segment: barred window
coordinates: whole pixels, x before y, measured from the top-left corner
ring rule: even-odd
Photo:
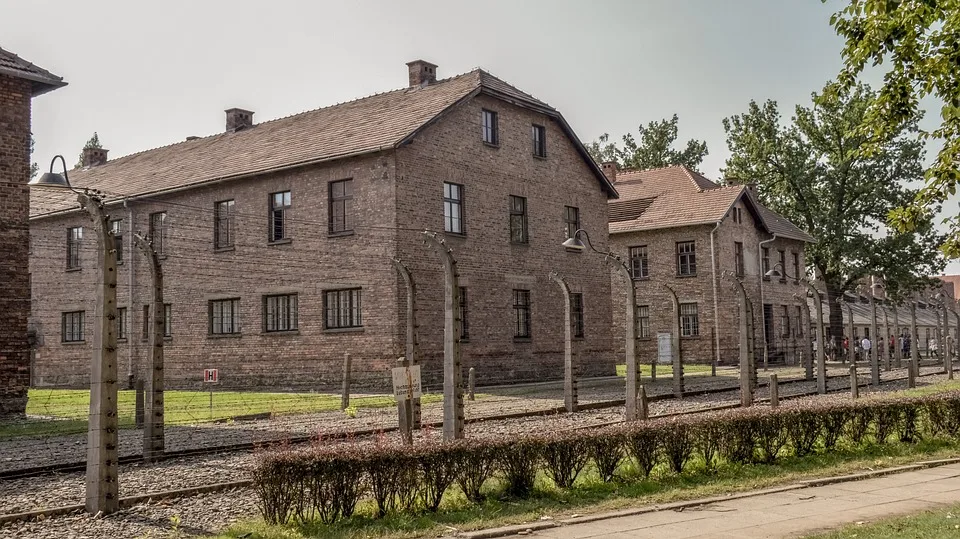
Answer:
[[[354,226],[353,203],[353,179],[347,179],[338,181],[330,182],[329,187],[329,225],[328,230],[330,234],[348,233],[352,231]]]
[[[698,309],[696,303],[680,303],[680,314],[681,336],[686,337],[693,337],[699,335],[699,330]]]
[[[510,195],[510,239],[511,243],[526,244],[529,240],[527,222],[527,199],[524,197]]]
[[[466,287],[459,287],[459,308],[458,313],[460,328],[460,339],[465,340],[469,339],[469,329],[467,301],[467,291]]]
[[[82,241],[83,231],[83,227],[69,227],[67,231],[66,268],[69,269],[76,269],[80,268],[80,249]]]
[[[796,306],[796,330],[797,336],[802,337],[804,336],[804,329],[805,325],[802,306]]]
[[[122,226],[123,220],[119,219],[117,220],[112,220],[110,223],[111,232],[114,238],[114,248],[116,255],[116,260],[118,264],[123,264],[123,239]]]
[[[153,248],[158,255],[164,255],[166,252],[166,246],[168,235],[168,229],[167,212],[156,212],[149,215],[149,233]]]
[[[533,124],[532,129],[533,155],[540,158],[546,157],[546,144],[545,137],[546,135],[544,126]]]
[[[164,304],[164,318],[163,337],[172,337],[172,304],[166,303],[168,304]]]
[[[786,304],[782,306],[781,323],[781,337],[789,337],[791,334],[790,328],[791,324],[789,313],[789,308]]]
[[[264,296],[264,332],[292,331],[298,329],[298,298],[297,294],[283,294],[281,295],[270,295]]]
[[[738,224],[742,224],[743,220],[742,219],[742,209],[739,207],[734,207],[732,213],[733,221]]]
[[[324,292],[325,312],[325,329],[331,329],[353,328],[362,327],[361,310],[361,288],[352,289],[332,290]]]
[[[483,142],[493,145],[499,145],[498,120],[498,116],[497,112],[484,109],[481,111],[482,137]]]
[[[696,275],[696,264],[695,241],[676,242],[677,254],[677,268],[678,275],[687,276]]]
[[[215,222],[214,245],[215,249],[226,249],[234,246],[234,200],[226,200],[215,203]]]
[[[291,195],[291,191],[284,191],[270,194],[269,234],[268,238],[270,242],[275,242],[291,238],[288,228],[288,212],[292,206]]]
[[[515,312],[516,323],[515,334],[516,338],[531,338],[531,318],[530,291],[526,290],[514,289],[514,303],[513,308]]]
[[[641,279],[649,278],[648,250],[646,245],[641,246],[631,247],[629,249],[630,266],[632,278],[636,280]]]
[[[582,293],[570,293],[572,335],[575,338],[583,338],[585,333],[584,322],[584,312],[583,297]]]
[[[579,207],[565,206],[564,213],[564,221],[566,229],[567,238],[573,238],[577,230],[580,229]]]
[[[127,308],[123,307],[117,307],[116,327],[115,332],[116,332],[117,340],[123,340],[127,339]]]
[[[744,276],[745,264],[744,258],[743,243],[741,242],[735,242],[735,272],[736,276],[740,277]]]
[[[443,187],[444,215],[444,230],[451,233],[460,234],[464,234],[463,197],[463,186],[455,183],[444,182]]]
[[[799,280],[802,276],[800,270],[799,254],[795,252],[792,253],[793,269],[793,276],[795,280]]]
[[[784,250],[778,250],[778,254],[779,260],[778,260],[781,272],[781,276],[780,281],[785,283],[787,279],[786,272],[786,256]]]
[[[62,342],[84,342],[84,319],[85,315],[84,311],[75,311],[73,312],[66,312],[62,314]]]
[[[650,338],[651,334],[650,321],[650,313],[648,305],[639,305],[637,308],[636,320],[637,324],[637,338]]]
[[[210,333],[215,335],[230,334],[240,334],[240,298],[231,298],[233,299],[215,300],[209,301]]]

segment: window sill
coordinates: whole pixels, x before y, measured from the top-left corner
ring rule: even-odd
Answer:
[[[567,248],[565,248],[565,251],[569,253],[576,253],[578,254],[583,252],[583,249]]]
[[[123,260],[119,260],[115,263],[118,265],[123,265],[124,261]]]
[[[651,277],[647,276],[643,276],[645,277],[632,277],[632,280],[635,281],[649,281]]]
[[[163,260],[167,259],[168,255],[167,254],[159,253],[158,254],[158,259]]]
[[[322,331],[325,333],[357,333],[362,332],[366,329],[362,326],[358,327],[336,328],[326,328]]]
[[[695,273],[691,274],[678,274],[677,273],[676,278],[696,278],[698,275]]]
[[[220,247],[216,247],[213,249],[214,253],[218,253],[229,252],[235,251],[235,246],[230,245],[232,246]]]
[[[541,155],[533,154],[533,157],[536,159],[545,161],[547,158],[547,156],[545,155]]]
[[[444,234],[446,238],[466,239],[466,233],[464,232],[456,232],[446,231],[445,229]]]
[[[64,270],[67,272],[77,272],[82,270],[82,267],[69,267]]]
[[[680,336],[681,340],[698,340],[702,339],[700,335],[696,335],[692,336]]]
[[[332,232],[328,232],[328,238],[332,238],[352,236],[354,235],[354,230],[344,230],[346,231]]]
[[[499,149],[500,147],[499,143],[493,143],[485,141],[483,141],[483,144],[488,147],[496,149]]]
[[[470,342],[469,338],[461,338],[459,341],[460,344],[469,344]]]
[[[574,341],[585,341],[585,336],[574,336],[576,337],[571,337],[571,340]]]
[[[522,247],[526,248],[530,246],[530,242],[528,241],[521,241],[523,242],[517,241],[511,241],[509,245],[517,247]]]
[[[299,328],[294,330],[274,331],[264,331],[259,334],[265,336],[284,336],[299,335],[300,333]]]
[[[268,241],[267,245],[270,246],[282,245],[291,244],[292,242],[292,238],[286,238],[282,239],[273,241]]]
[[[208,334],[207,339],[219,339],[240,338],[242,335],[242,333],[231,333],[227,334]]]
[[[128,339],[126,338],[119,338],[118,336],[117,341],[118,344],[123,344],[128,343]]]
[[[529,337],[516,337],[516,335],[513,339],[514,343],[531,343],[533,338]]]
[[[72,346],[85,345],[87,344],[85,340],[83,341],[61,341],[61,345],[68,346]]]

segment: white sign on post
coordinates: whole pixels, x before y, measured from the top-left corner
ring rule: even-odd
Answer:
[[[407,367],[397,367],[392,369],[392,376],[394,392],[395,397],[399,399],[418,398],[422,398],[421,379],[421,373],[420,364]]]
[[[218,383],[218,369],[204,369],[204,377],[203,379],[204,383]]]
[[[671,364],[673,360],[672,347],[672,335],[668,332],[660,332],[657,334],[658,350],[658,363],[667,364]]]

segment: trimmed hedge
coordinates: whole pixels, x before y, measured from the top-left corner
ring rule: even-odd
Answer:
[[[521,498],[531,495],[538,472],[542,472],[560,488],[571,488],[581,472],[591,461],[604,482],[619,480],[617,472],[629,458],[645,479],[660,463],[681,474],[694,454],[710,469],[721,458],[730,463],[745,464],[773,463],[785,455],[803,456],[833,450],[842,436],[855,447],[871,441],[880,445],[894,438],[907,443],[934,436],[956,437],[960,431],[960,391],[916,398],[889,397],[855,401],[827,400],[788,403],[776,409],[756,407],[654,419],[589,430],[570,431],[497,440],[473,439],[405,446],[380,443],[281,449],[260,453],[252,475],[263,518],[271,524],[316,520],[328,523],[351,517],[360,499],[371,498],[380,517],[392,512],[437,511],[445,494],[455,482],[471,503],[483,502],[482,485],[496,474],[504,481],[506,494]]]

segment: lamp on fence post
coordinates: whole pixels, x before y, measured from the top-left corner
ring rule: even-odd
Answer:
[[[91,369],[90,406],[88,426],[85,509],[91,514],[109,514],[119,510],[117,463],[118,454],[117,383],[117,338],[116,329],[117,263],[114,237],[104,210],[102,194],[94,190],[73,188],[69,183],[66,162],[60,154],[52,159],[49,172],[29,182],[31,188],[45,187],[72,190],[81,206],[91,216],[98,239],[98,262],[99,276],[96,297],[95,319],[98,323],[94,332]],[[65,169],[62,175],[52,172],[58,158]]]
[[[615,261],[614,266],[624,278],[627,284],[626,303],[625,338],[626,386],[625,393],[625,420],[630,421],[638,419],[637,396],[639,381],[639,372],[636,353],[636,294],[633,280],[630,270],[620,257],[611,252],[603,252],[598,250],[593,246],[588,234],[584,229],[577,229],[573,236],[562,243],[563,247],[571,250],[582,251],[588,246],[593,251],[604,256],[606,261]],[[587,242],[581,241],[581,237]]]

